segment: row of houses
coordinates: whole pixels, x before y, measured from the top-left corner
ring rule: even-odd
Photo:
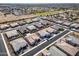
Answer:
[[[51,27],[49,27],[38,31],[34,33],[28,33],[28,32],[25,27],[25,29],[23,28],[21,29],[24,31],[20,31],[21,27],[19,30],[13,30],[5,32],[5,34],[7,38],[10,42],[10,44],[12,48],[14,51],[14,53],[18,55],[20,53],[21,53],[29,47],[29,45],[33,47],[34,46],[39,44],[41,40],[44,41],[44,39],[47,40],[51,37],[53,36],[54,38],[54,35],[57,35],[53,32],[56,31],[56,30]],[[22,37],[18,37],[20,36],[20,33],[27,33],[27,35],[23,35]]]
[[[73,22],[66,20],[56,18],[55,19],[53,15],[49,21],[54,22],[54,23],[66,26],[69,26],[71,28],[79,29],[79,23],[75,22]],[[44,19],[47,20],[49,19]]]
[[[63,28],[57,25],[53,25],[53,26],[46,28],[45,29],[43,28],[43,30],[38,30],[34,25],[30,25],[25,27],[20,27],[17,30],[11,30],[6,32],[7,37],[10,38],[13,37],[13,35],[15,35],[16,34],[18,36],[19,33],[21,33],[22,35],[25,35],[29,33],[32,33],[32,32],[30,32],[30,31],[34,31],[37,32],[36,30],[38,30],[39,35],[42,37],[44,35],[44,36],[47,35],[46,38],[47,36],[50,36],[51,33],[58,34],[59,33],[59,29],[62,29]],[[14,34],[12,34],[13,32]],[[29,31],[29,30],[31,30]],[[34,32],[33,33],[34,33]]]
[[[12,23],[7,23],[7,24],[0,24],[0,28],[1,30],[5,30],[9,28],[14,28],[19,26],[22,26],[28,24],[29,25],[29,24],[32,24],[32,26],[29,26],[34,28],[34,26],[38,27],[39,28],[43,26],[49,25],[54,23],[51,23],[50,21],[43,20],[41,18],[37,17],[37,18],[33,18],[33,19],[26,19],[27,20],[17,21]],[[33,25],[35,25],[33,26]]]
[[[6,35],[8,39],[12,39],[13,36],[13,38],[19,36],[21,32],[22,36],[24,34],[28,34],[30,32],[25,28],[22,27],[17,30],[12,30],[5,32]],[[54,32],[58,32],[59,33],[57,30],[51,27],[49,27],[44,29],[43,29],[36,32],[36,34],[37,32],[39,36],[42,37],[50,37],[50,34],[55,33],[53,34],[57,34]],[[31,29],[31,28],[30,27],[30,29]]]
[[[0,29],[5,29],[10,27],[11,25],[12,28],[20,25],[24,25],[29,23],[38,21],[40,19],[37,18],[33,18],[35,19],[27,19],[20,21],[13,22],[9,24],[2,24],[0,25]]]

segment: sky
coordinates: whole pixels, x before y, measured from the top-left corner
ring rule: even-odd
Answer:
[[[0,3],[78,3],[79,1],[79,0],[0,0]]]

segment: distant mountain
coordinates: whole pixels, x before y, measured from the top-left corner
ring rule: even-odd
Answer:
[[[71,7],[77,8],[75,7],[79,8],[79,3],[50,3],[52,4],[48,3],[42,4],[43,3],[39,4],[41,3],[33,4],[35,3],[26,4],[28,3],[24,4],[18,3],[20,4],[13,3],[7,4],[9,3],[6,4],[0,4],[0,7],[51,7],[64,8],[73,8]]]

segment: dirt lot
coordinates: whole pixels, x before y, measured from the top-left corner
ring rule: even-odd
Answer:
[[[32,15],[27,15],[17,16],[10,14],[11,15],[7,15],[6,17],[2,15],[1,17],[0,15],[0,23],[2,23],[14,21],[22,19],[28,19],[29,18],[36,17],[36,15],[30,14]]]

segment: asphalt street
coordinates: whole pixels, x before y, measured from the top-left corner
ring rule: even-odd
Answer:
[[[7,54],[5,46],[1,36],[1,33],[0,36],[0,56],[7,56]]]

